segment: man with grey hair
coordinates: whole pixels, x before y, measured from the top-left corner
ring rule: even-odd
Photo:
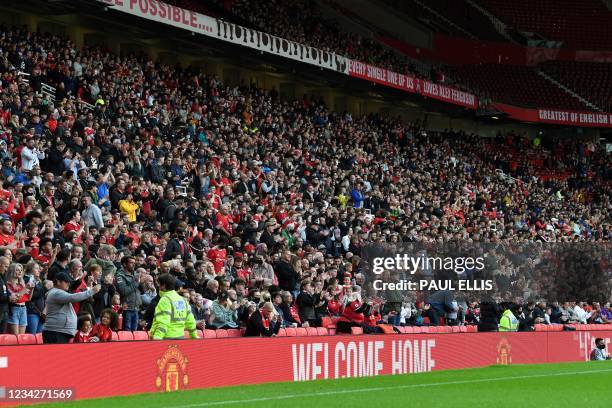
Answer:
[[[113,262],[113,258],[115,254],[116,250],[113,246],[102,244],[98,249],[96,256],[97,257],[91,258],[86,264],[84,269],[89,270],[90,266],[96,264],[102,266],[102,279],[109,274],[115,274],[117,269]]]
[[[83,275],[83,266],[81,261],[77,259],[74,259],[69,262],[68,268],[70,274],[74,281],[75,280],[82,279]]]

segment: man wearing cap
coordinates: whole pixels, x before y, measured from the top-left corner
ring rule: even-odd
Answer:
[[[192,339],[198,339],[195,319],[190,306],[183,296],[180,295],[174,290],[176,285],[176,277],[166,273],[159,276],[158,280],[160,291],[160,299],[155,309],[154,319],[151,327],[150,336],[153,340],[174,339],[184,339],[184,330],[188,330]]]
[[[55,277],[54,287],[46,294],[46,306],[47,312],[42,334],[44,344],[53,344],[68,343],[77,331],[77,316],[73,307],[73,303],[77,303],[85,300],[91,297],[100,291],[101,287],[99,284],[89,288],[85,291],[72,294],[68,292],[72,279],[70,275],[64,272],[60,272]]]

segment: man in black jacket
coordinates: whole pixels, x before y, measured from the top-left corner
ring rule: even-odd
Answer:
[[[68,264],[71,259],[71,249],[65,248],[58,253],[54,262],[49,269],[47,274],[46,279],[53,281],[55,280],[55,276],[59,273],[63,272],[69,274]]]
[[[2,256],[0,259],[0,335],[6,332],[7,325],[8,321],[8,316],[10,297],[11,297],[6,284],[5,278],[5,274],[8,269],[10,262],[8,258]]]
[[[185,230],[181,228],[177,228],[175,236],[168,244],[166,248],[164,255],[164,261],[175,259],[179,254],[183,261],[190,259],[191,255],[191,250],[189,244],[186,240],[185,234]]]
[[[320,295],[316,293],[310,280],[304,280],[301,285],[301,291],[296,300],[296,303],[298,307],[300,318],[303,323],[308,322],[308,326],[315,327],[320,326],[321,320],[317,315],[316,308],[320,306],[322,302]]]
[[[284,251],[282,254],[281,260],[274,265],[274,270],[278,279],[278,285],[281,290],[285,290],[293,293],[299,276],[293,267],[290,262],[291,258],[291,253],[288,251]]]
[[[265,302],[260,309],[251,314],[248,321],[245,336],[249,336],[253,337],[258,336],[272,337],[277,335],[281,326],[281,322],[278,315],[275,311],[274,305],[270,302]]]

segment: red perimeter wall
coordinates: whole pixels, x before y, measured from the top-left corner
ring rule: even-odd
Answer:
[[[587,360],[595,337],[604,337],[608,343],[612,337],[612,331],[576,331],[570,332],[420,334],[263,338],[240,338],[170,341],[91,343],[87,344],[10,346],[0,347],[0,360],[7,366],[0,369],[0,389],[5,386],[5,393],[14,388],[72,387],[77,399],[125,395],[137,393],[273,382],[422,372],[426,371],[486,366],[494,364],[515,364],[582,361]],[[0,404],[6,405],[8,401],[4,398]]]

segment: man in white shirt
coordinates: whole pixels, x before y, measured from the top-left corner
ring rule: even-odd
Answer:
[[[587,324],[587,320],[591,317],[591,312],[586,312],[582,307],[583,303],[582,302],[578,302],[574,307],[574,316],[579,322],[583,324]]]
[[[26,170],[30,171],[35,166],[39,166],[39,161],[45,158],[44,152],[40,151],[35,147],[35,143],[33,138],[29,138],[26,143],[26,146],[22,149],[21,153],[22,163],[22,170]]]

